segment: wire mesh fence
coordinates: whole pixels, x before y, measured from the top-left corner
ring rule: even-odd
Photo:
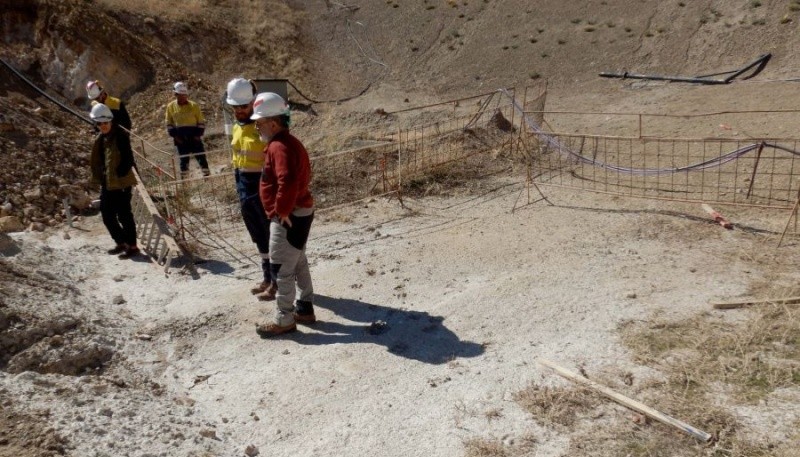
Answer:
[[[500,173],[545,186],[549,185],[630,197],[780,208],[790,208],[796,201],[800,184],[798,140],[786,139],[677,138],[646,136],[644,132],[674,132],[676,128],[696,132],[701,123],[694,119],[665,123],[661,115],[630,113],[553,113],[558,115],[597,116],[597,121],[627,135],[616,136],[556,131],[553,126],[564,122],[544,109],[548,87],[543,83],[522,90],[504,89],[472,97],[386,113],[376,120],[372,116],[365,131],[327,137],[323,147],[310,150],[313,173],[312,187],[318,211],[382,195],[425,192],[433,186],[446,186],[448,180],[463,182],[483,175]],[[205,152],[212,169],[212,176],[181,177],[174,152],[160,149],[140,140],[136,153],[139,172],[159,209],[185,247],[204,256],[260,262],[254,250],[248,248],[232,171],[229,166],[230,151],[225,148]],[[301,139],[305,132],[296,130]]]
[[[526,129],[519,143],[524,147],[534,181],[540,184],[559,186],[631,197],[778,208],[789,208],[795,203],[800,182],[800,154],[798,150],[798,139],[751,139],[705,138],[701,139],[609,136],[554,133],[546,131],[525,116]]]

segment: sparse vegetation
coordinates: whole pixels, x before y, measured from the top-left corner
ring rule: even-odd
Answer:
[[[544,425],[569,426],[573,425],[578,418],[599,405],[599,397],[591,391],[585,389],[572,387],[568,388],[554,388],[530,383],[528,387],[514,395],[514,400],[518,402],[521,407],[533,415],[536,420]]]
[[[703,450],[703,445],[686,436],[677,438],[673,430],[658,424],[647,425],[648,419],[622,408],[623,413],[634,420],[613,424],[594,422],[571,442],[567,455],[632,456],[704,455],[723,456],[794,456],[799,421],[794,424],[783,424],[786,430],[796,430],[785,442],[754,441],[743,429],[734,410],[710,399],[725,396],[728,404],[750,404],[762,400],[778,389],[800,386],[800,323],[796,317],[800,310],[796,305],[767,305],[751,312],[747,319],[723,321],[708,313],[677,322],[657,320],[624,324],[620,327],[624,344],[632,350],[636,360],[645,366],[661,370],[664,379],[636,379],[628,372],[618,374],[618,386],[631,386],[638,390],[635,397],[652,406],[714,435],[715,443],[708,453]],[[515,395],[515,400],[541,424],[553,427],[571,427],[607,400],[579,387],[551,388],[532,385]],[[612,379],[601,383],[614,386]]]
[[[709,393],[717,382],[731,387],[739,400],[748,401],[759,399],[779,388],[794,386],[800,386],[800,367],[797,363],[800,358],[800,322],[796,319],[800,311],[794,305],[765,305],[743,324],[723,324],[709,315],[703,315],[685,321],[653,323],[646,328],[630,324],[623,327],[623,342],[633,349],[638,360],[649,366],[661,366],[671,373],[669,382],[673,389],[686,392],[693,391],[699,394]]]

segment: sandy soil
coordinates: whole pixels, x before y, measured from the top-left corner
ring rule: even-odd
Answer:
[[[0,399],[20,414],[47,418],[43,431],[33,427],[10,437],[12,443],[31,438],[43,450],[55,430],[68,456],[243,455],[256,449],[263,455],[464,455],[464,441],[476,438],[502,439],[507,444],[536,438],[530,455],[563,455],[569,436],[541,427],[512,398],[529,383],[556,384],[565,383],[535,363],[540,356],[588,372],[625,370],[642,380],[656,375],[632,363],[618,340],[617,327],[624,320],[648,318],[653,312],[674,319],[709,310],[709,300],[747,295],[753,287],[777,291],[797,284],[797,246],[774,250],[775,236],[750,229],[766,228],[760,213],[728,215],[742,226],[729,232],[705,219],[699,208],[613,202],[615,210],[603,209],[604,200],[546,191],[554,206],[540,202],[510,211],[527,200],[518,181],[496,180],[484,194],[405,200],[406,207],[382,200],[319,215],[309,245],[319,322],[284,338],[261,340],[253,328],[269,312],[271,304],[258,303],[247,290],[257,275],[255,266],[211,261],[199,265],[200,280],[175,271],[166,277],[161,268],[146,261],[123,261],[103,253],[109,244],[98,217],[84,218],[74,229],[11,235],[21,250],[3,264],[29,273],[29,279],[58,291],[39,303],[38,315],[72,315],[80,322],[76,329],[51,332],[36,344],[54,348],[88,333],[90,339],[73,347],[102,347],[114,352],[112,360],[92,376],[69,376],[28,371],[0,373]],[[38,297],[6,290],[9,304]],[[36,352],[35,345],[15,357]]]

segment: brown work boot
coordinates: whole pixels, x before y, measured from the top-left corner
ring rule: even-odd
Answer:
[[[296,331],[297,329],[295,322],[285,326],[281,326],[273,322],[269,322],[271,323],[261,324],[256,326],[256,330],[257,334],[263,338],[266,338]]]
[[[261,301],[270,301],[276,299],[277,288],[277,284],[273,283],[262,292],[256,295],[257,299]]]
[[[261,293],[267,290],[269,284],[265,281],[263,281],[252,287],[250,291],[254,295],[256,295]]]
[[[294,307],[293,316],[296,322],[307,325],[312,324],[316,322],[313,303],[311,301],[303,300],[296,300]]]
[[[293,315],[294,318],[297,323],[308,325],[312,324],[316,322],[316,318],[314,313],[308,314],[299,314],[296,312],[294,312]]]

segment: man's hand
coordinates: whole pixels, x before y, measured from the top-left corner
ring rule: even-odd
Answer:
[[[286,226],[289,228],[293,227],[292,226],[292,223],[289,216],[280,216],[280,218],[281,224]]]

